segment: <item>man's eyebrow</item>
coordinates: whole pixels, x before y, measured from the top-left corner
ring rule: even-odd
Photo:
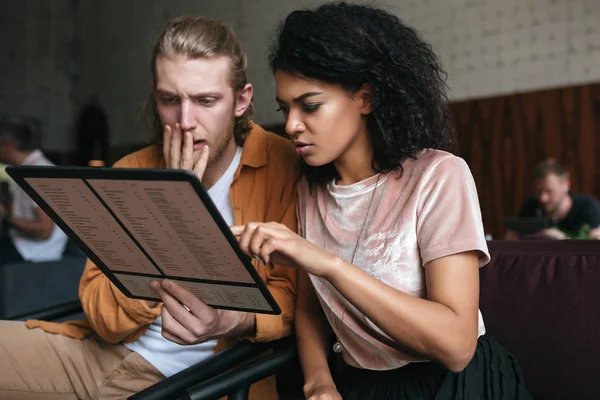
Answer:
[[[192,93],[189,97],[193,98],[202,97],[215,97],[219,98],[223,96],[219,93],[214,91],[206,91],[208,92],[204,92],[193,94]],[[162,94],[175,97],[179,97],[179,95],[170,91],[159,88],[155,90],[160,94]]]
[[[176,94],[167,90],[162,89],[158,88],[157,87],[156,92],[157,92],[161,94],[172,96],[177,96]]]
[[[310,97],[323,94],[322,92],[308,92],[306,93],[305,93],[292,99],[292,102],[296,103],[301,102]],[[276,101],[280,103],[284,103],[286,102],[280,99],[281,98],[276,97]]]

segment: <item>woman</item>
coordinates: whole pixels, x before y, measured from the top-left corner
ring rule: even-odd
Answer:
[[[529,399],[516,360],[487,335],[478,307],[479,291],[478,269],[489,261],[475,184],[465,161],[446,152],[452,140],[444,90],[444,74],[434,53],[416,32],[385,11],[367,6],[338,3],[290,14],[281,27],[269,60],[275,76],[279,106],[285,117],[287,131],[303,160],[304,178],[299,187],[298,219],[301,236],[276,223],[256,224],[233,228],[243,250],[250,255],[300,269],[295,327],[305,380],[304,393],[307,399]],[[334,379],[326,361],[331,350],[341,354],[345,363]],[[336,336],[332,346],[329,325]]]

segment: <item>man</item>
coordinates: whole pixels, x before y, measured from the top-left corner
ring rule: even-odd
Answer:
[[[593,197],[582,194],[570,193],[570,183],[568,171],[561,165],[552,159],[534,166],[534,181],[535,197],[526,201],[519,212],[519,217],[544,217],[549,218],[554,227],[540,231],[539,234],[555,239],[564,239],[585,235],[600,240],[600,203]],[[515,232],[508,231],[507,237],[513,237],[518,236]]]
[[[44,261],[54,261],[61,258],[67,242],[67,237],[25,192],[15,183],[11,181],[9,189],[11,199],[7,207],[0,207],[0,212],[4,218],[3,230],[0,242],[0,264],[12,262],[27,261],[39,262]],[[25,124],[8,123],[0,125],[0,163],[12,165],[51,166],[55,165],[45,157],[41,150],[34,148],[32,130]]]
[[[175,283],[164,281],[159,289],[165,305],[126,298],[89,260],[80,282],[80,297],[87,320],[62,324],[29,321],[26,328],[20,323],[0,322],[0,398],[39,399],[88,399],[124,398],[160,380],[200,361],[240,339],[267,341],[278,339],[291,333],[296,289],[296,270],[275,265],[254,264],[282,310],[282,315],[265,315],[212,309]],[[115,165],[119,167],[148,168],[183,168],[193,170],[200,179],[225,220],[230,225],[258,221],[278,221],[296,230],[295,203],[295,151],[291,142],[265,131],[250,121],[252,87],[246,80],[246,59],[240,43],[229,29],[219,22],[203,18],[182,17],[171,21],[160,35],[153,54],[153,93],[148,106],[159,143],[127,156]],[[255,399],[277,399],[274,380],[270,379],[253,385],[250,396]],[[176,343],[197,343],[183,347]],[[185,310],[181,304],[186,304],[190,311]]]

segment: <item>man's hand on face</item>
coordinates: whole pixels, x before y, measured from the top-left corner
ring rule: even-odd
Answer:
[[[163,137],[163,154],[167,169],[183,169],[193,171],[197,178],[201,181],[207,166],[209,158],[209,149],[207,145],[204,145],[196,162],[194,162],[193,138],[190,131],[182,131],[178,122],[173,129],[170,125],[165,125]]]
[[[255,316],[251,313],[215,309],[207,305],[186,289],[169,280],[151,282],[151,287],[156,291],[163,301],[162,312],[162,336],[171,341],[183,345],[190,345],[224,337],[253,336],[255,331]]]

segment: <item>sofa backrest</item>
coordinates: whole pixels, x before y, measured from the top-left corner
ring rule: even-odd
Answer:
[[[599,399],[600,395],[596,382],[600,380],[600,299],[596,293],[600,290],[600,241],[568,240],[562,241],[544,240],[540,241],[488,241],[492,261],[480,270],[480,307],[488,334],[494,337],[508,349],[518,360],[524,372],[528,388],[535,399]]]

